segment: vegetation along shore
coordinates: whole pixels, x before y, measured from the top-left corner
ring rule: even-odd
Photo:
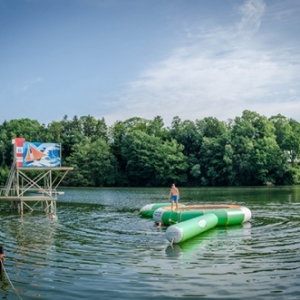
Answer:
[[[5,185],[13,159],[12,139],[16,137],[23,137],[29,141],[52,142],[61,143],[62,166],[71,166],[75,169],[64,180],[62,185],[73,187],[111,187],[168,186],[174,182],[179,186],[226,186],[281,185],[299,184],[300,180],[299,156],[300,152],[300,123],[293,119],[289,119],[279,114],[268,118],[252,111],[245,110],[241,117],[237,117],[226,122],[210,117],[195,121],[185,120],[175,117],[169,127],[165,126],[162,118],[158,116],[151,120],[136,117],[123,121],[117,121],[110,127],[106,124],[104,118],[98,119],[91,116],[74,116],[71,120],[65,115],[61,121],[55,121],[47,125],[26,118],[4,121],[0,126],[0,185]]]

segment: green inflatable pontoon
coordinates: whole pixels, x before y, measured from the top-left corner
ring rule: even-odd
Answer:
[[[218,219],[218,225],[232,225],[241,224],[251,219],[251,211],[247,207],[236,205],[228,205],[212,204],[210,205],[194,205],[192,206],[188,205],[177,210],[171,210],[167,207],[161,207],[155,210],[153,214],[153,218],[156,223],[161,223],[168,226],[188,220],[197,217],[202,216],[206,214],[213,213],[217,215]]]
[[[141,208],[139,212],[139,215],[143,217],[145,217],[152,218],[153,216],[154,210],[155,212],[158,208],[165,207],[165,209],[171,208],[171,206],[170,202],[165,202],[167,203],[156,203],[148,204]],[[183,204],[179,204],[179,207],[185,206]]]
[[[224,226],[241,224],[250,220],[252,215],[248,207],[238,205],[218,204],[206,204],[204,205],[188,205],[181,207],[177,210],[171,210],[169,205],[166,207],[162,206],[156,209],[153,213],[153,218],[156,223],[160,223],[169,226],[166,231],[166,237],[169,242],[174,243],[180,243],[186,240],[210,229],[216,226]]]
[[[218,218],[215,214],[211,213],[198,217],[176,224],[169,227],[168,228],[166,232],[166,237],[169,242],[174,243],[180,243],[184,241],[210,229],[214,227],[218,224]]]

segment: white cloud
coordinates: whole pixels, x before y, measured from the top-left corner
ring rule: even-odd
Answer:
[[[248,0],[241,6],[240,7],[240,11],[242,15],[242,18],[238,24],[238,29],[245,34],[245,31],[255,32],[259,29],[261,24],[261,20],[264,14],[265,10],[265,5],[263,1],[261,0]]]
[[[226,27],[217,26],[208,30],[203,34],[205,26],[201,23],[201,31],[188,30],[188,37],[193,40],[193,44],[174,50],[171,56],[164,61],[143,72],[140,77],[130,84],[126,93],[122,98],[122,110],[114,115],[114,119],[124,119],[135,116],[150,118],[160,114],[168,126],[175,115],[185,119],[193,120],[211,116],[224,120],[238,116],[246,109],[255,111],[261,114],[270,116],[279,113],[296,119],[295,111],[299,111],[300,107],[296,80],[300,71],[298,63],[292,64],[289,57],[284,58],[282,53],[288,54],[290,50],[284,48],[280,49],[266,48],[255,39],[255,34],[259,29],[266,7],[262,0],[248,0],[240,7],[241,19],[236,25],[230,24]],[[294,54],[293,61],[299,62],[299,54]]]

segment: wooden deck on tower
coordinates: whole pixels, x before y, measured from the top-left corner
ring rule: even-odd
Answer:
[[[0,190],[0,203],[3,202],[10,201],[12,206],[13,207],[17,207],[21,215],[26,207],[27,208],[32,211],[40,206],[41,209],[47,212],[56,213],[56,206],[57,196],[63,192],[57,190],[57,188],[69,171],[73,170],[73,167],[17,167],[13,164],[5,187]]]

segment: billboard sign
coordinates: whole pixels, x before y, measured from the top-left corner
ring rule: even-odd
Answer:
[[[15,150],[16,164],[19,167],[57,167],[61,166],[61,145],[57,143],[52,143],[30,142],[26,142],[25,139],[16,138],[14,142],[15,146]]]

